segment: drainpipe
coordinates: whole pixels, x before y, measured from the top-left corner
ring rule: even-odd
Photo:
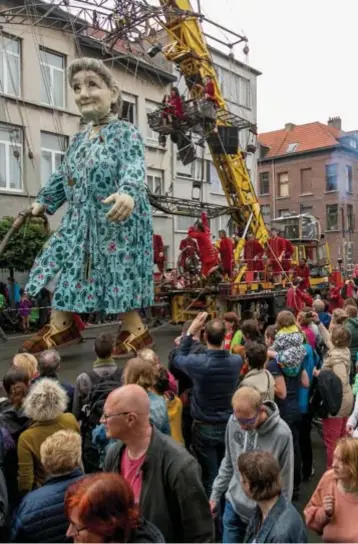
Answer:
[[[276,189],[275,170],[275,165],[273,160],[272,163],[271,169],[272,173],[272,189],[273,207],[273,218],[276,218]]]

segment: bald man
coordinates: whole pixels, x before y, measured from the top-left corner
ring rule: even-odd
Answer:
[[[226,501],[223,519],[223,542],[228,543],[243,542],[248,522],[255,508],[255,503],[248,498],[243,491],[238,470],[238,457],[246,451],[259,450],[271,452],[279,462],[281,469],[281,478],[284,497],[291,501],[293,486],[293,473],[294,461],[292,435],[288,426],[280,417],[278,409],[275,403],[271,401],[262,402],[260,391],[254,387],[242,386],[235,393],[232,400],[234,414],[229,419],[226,432],[226,451],[217,477],[214,482],[210,502],[212,511],[216,510],[224,493],[226,493]]]
[[[140,504],[143,517],[158,527],[163,534],[166,542],[213,542],[213,523],[209,505],[200,477],[200,470],[196,461],[181,445],[151,426],[149,419],[150,404],[148,396],[144,389],[137,385],[131,384],[116,389],[107,397],[101,422],[105,425],[107,437],[120,440],[109,449],[105,459],[103,470],[109,472],[119,472],[132,487],[136,500]]]

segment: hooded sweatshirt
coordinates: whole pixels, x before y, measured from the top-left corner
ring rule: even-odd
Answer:
[[[268,417],[260,427],[252,431],[243,431],[233,415],[229,419],[226,430],[226,446],[225,455],[214,483],[210,499],[218,503],[225,492],[227,500],[242,520],[247,523],[257,504],[246,496],[241,486],[237,462],[240,455],[247,451],[259,450],[271,452],[279,462],[281,469],[281,478],[283,489],[283,495],[291,502],[293,487],[293,468],[294,464],[292,435],[288,426],[280,417],[278,409],[275,403],[271,401],[265,401],[263,404],[267,413]]]

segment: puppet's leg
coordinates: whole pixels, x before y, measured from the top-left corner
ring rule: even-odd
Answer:
[[[50,322],[23,343],[23,349],[31,353],[38,353],[51,348],[57,349],[63,347],[81,342],[82,338],[81,333],[71,312],[52,310]]]
[[[114,358],[124,355],[138,352],[139,350],[153,346],[153,340],[147,328],[143,323],[141,318],[138,312],[134,310],[125,313],[122,323],[121,329],[117,337],[115,347],[112,354]]]

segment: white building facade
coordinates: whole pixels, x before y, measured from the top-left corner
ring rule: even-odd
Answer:
[[[50,28],[39,26],[8,24],[0,32],[0,216],[14,216],[29,206],[44,183],[60,163],[70,138],[82,128],[79,114],[66,78],[66,70],[71,61],[80,55],[101,58],[101,43],[89,38],[79,40],[69,32],[64,32],[59,26]],[[151,130],[147,123],[147,114],[159,106],[163,96],[176,79],[173,75],[173,66],[161,60],[160,67],[144,59],[124,54],[110,63],[121,88],[124,102],[123,117],[137,125],[144,138],[146,149],[147,183],[153,194],[187,198],[191,198],[193,179],[204,179],[203,201],[225,205],[226,201],[218,177],[206,149],[203,157],[192,164],[184,167],[176,158],[176,150],[169,141],[166,148],[159,146],[158,135]],[[224,95],[232,112],[256,124],[256,80],[259,73],[245,65],[213,49],[212,54]],[[154,211],[154,231],[163,236],[169,265],[176,265],[179,244],[194,218],[175,217]],[[212,222],[211,228],[214,235],[221,228],[225,228],[228,218],[222,217]],[[63,214],[63,208],[50,219],[52,230],[57,227]],[[256,162],[254,159],[250,167],[254,180],[256,176]]]

